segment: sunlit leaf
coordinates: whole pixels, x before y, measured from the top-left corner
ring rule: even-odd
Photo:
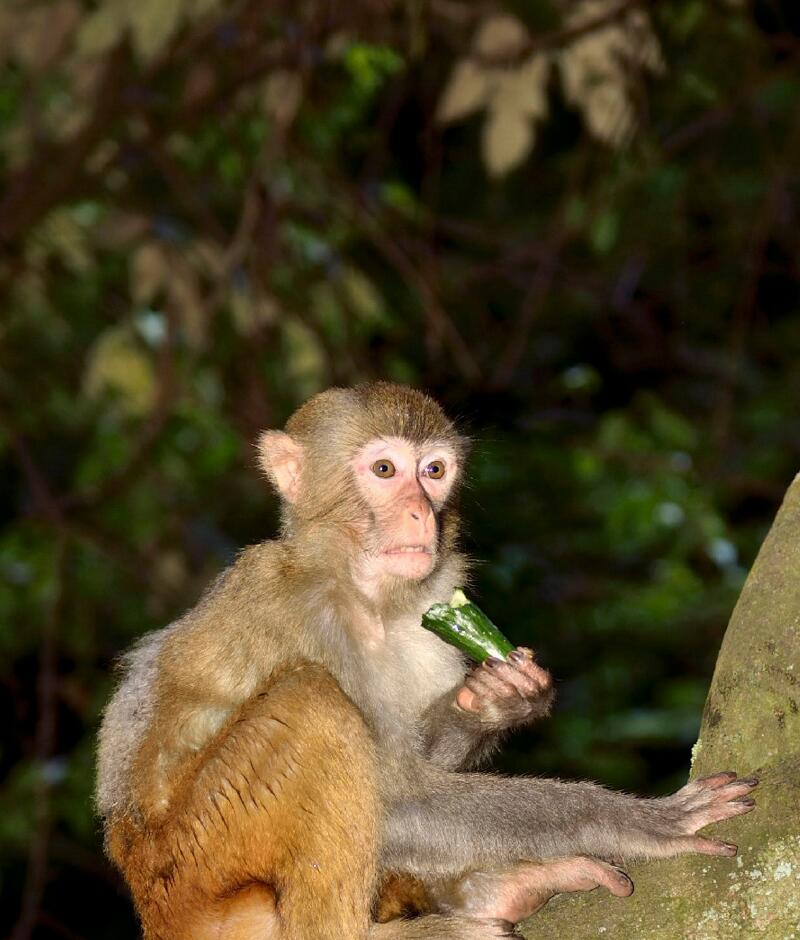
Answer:
[[[82,10],[77,0],[60,0],[46,6],[32,6],[18,18],[12,40],[12,50],[17,61],[28,68],[38,71],[45,69],[52,63],[62,50],[80,21]]]
[[[482,139],[482,151],[484,163],[490,175],[498,177],[504,175],[524,161],[532,149],[535,139],[534,127],[532,122],[526,115],[516,108],[505,108],[498,106],[489,111],[484,125]]]
[[[361,319],[371,322],[386,322],[386,311],[383,298],[372,281],[359,269],[349,266],[343,270],[341,277],[341,283],[348,305]]]
[[[327,360],[323,349],[314,333],[304,324],[294,317],[286,317],[282,323],[286,361],[286,370],[291,379],[293,388],[301,399],[311,396],[326,386]]]
[[[199,18],[207,15],[219,9],[224,6],[224,0],[184,0],[184,7],[186,14],[189,18]]]
[[[489,58],[512,57],[520,53],[528,41],[528,33],[522,22],[509,14],[502,13],[490,16],[481,23],[474,41],[474,49],[481,56]]]
[[[77,40],[77,49],[80,55],[95,56],[101,55],[116,45],[121,38],[127,26],[127,5],[126,0],[107,0],[95,9],[83,22],[79,30]]]
[[[563,48],[559,55],[560,74],[566,99],[580,110],[591,133],[600,140],[613,145],[625,144],[636,128],[636,114],[632,98],[631,82],[635,80],[637,72],[647,71],[655,73],[663,70],[663,61],[659,44],[647,14],[641,10],[632,10],[625,17],[590,31]],[[576,28],[614,8],[614,0],[583,0],[569,11],[566,23]]]
[[[71,271],[76,274],[85,274],[93,267],[94,259],[85,228],[81,225],[73,212],[68,208],[62,208],[51,212],[34,233],[33,240],[49,257],[57,257]]]
[[[138,55],[144,62],[148,62],[161,52],[172,37],[179,26],[183,4],[183,0],[137,0],[128,6],[128,20],[130,24],[133,46]]]
[[[232,319],[238,333],[244,336],[250,336],[266,326],[273,324],[278,320],[281,312],[280,304],[274,296],[264,293],[254,294],[248,289],[235,288],[231,293],[229,301]]]
[[[495,97],[498,106],[510,110],[517,110],[520,114],[539,120],[547,116],[548,112],[547,86],[551,68],[551,57],[543,53],[536,53],[520,65],[503,72],[498,76]]]
[[[456,63],[438,105],[437,119],[443,123],[459,120],[466,117],[486,104],[490,86],[488,76],[485,68],[472,59],[466,58]]]
[[[170,267],[168,259],[162,246],[156,242],[150,241],[140,246],[136,252],[132,255],[129,266],[129,277],[131,297],[136,305],[147,305],[152,302],[168,278]]]
[[[175,312],[189,346],[195,350],[201,350],[206,346],[208,330],[208,313],[197,275],[185,262],[172,265],[167,287],[170,308]]]
[[[152,409],[156,395],[156,377],[152,361],[127,326],[116,326],[108,329],[101,334],[90,349],[85,368],[83,384],[85,395],[96,400],[108,398],[110,405],[125,415],[135,417],[148,413]]]
[[[287,70],[276,70],[270,74],[264,85],[263,99],[266,111],[280,126],[288,126],[293,120],[302,101],[303,85],[299,72]]]

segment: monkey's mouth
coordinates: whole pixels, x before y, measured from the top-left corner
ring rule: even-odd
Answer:
[[[430,548],[422,545],[404,545],[402,546],[398,546],[385,550],[384,554],[390,555],[403,554],[425,554],[429,555],[433,553]]]

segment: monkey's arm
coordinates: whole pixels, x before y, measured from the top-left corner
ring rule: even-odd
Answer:
[[[721,855],[735,855],[735,845],[696,835],[698,830],[711,823],[749,812],[755,804],[748,796],[757,783],[756,779],[738,779],[730,772],[691,782],[671,796],[657,799],[643,799],[605,789],[597,784],[444,772],[420,763],[406,765],[405,784],[396,770],[387,786],[404,788],[387,794],[384,852],[386,864],[391,868],[415,873],[428,871],[448,875],[474,867],[502,864],[523,858],[547,858],[583,854],[614,860],[666,857],[687,852]]]
[[[490,755],[500,742],[502,732],[548,715],[554,696],[551,675],[534,662],[532,651],[519,647],[510,654],[507,662],[491,657],[468,674],[462,686],[447,693],[429,707],[420,720],[424,755],[437,766],[450,770],[475,766]]]
[[[438,767],[447,770],[457,770],[477,766],[494,752],[500,744],[502,736],[498,731],[487,727],[476,712],[463,710],[456,703],[456,697],[461,687],[456,687],[438,699],[422,715],[420,726],[424,756]]]

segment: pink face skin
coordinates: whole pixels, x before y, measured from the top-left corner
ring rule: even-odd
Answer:
[[[437,546],[437,526],[434,510],[438,510],[446,501],[458,473],[456,455],[448,445],[419,447],[402,438],[380,438],[368,442],[353,460],[353,469],[357,485],[375,517],[375,540],[369,551],[361,574],[366,586],[387,575],[417,580],[426,577],[434,568]]]

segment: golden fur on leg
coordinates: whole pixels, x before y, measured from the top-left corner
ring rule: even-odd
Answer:
[[[336,936],[352,940],[367,936],[376,873],[378,801],[375,788],[376,770],[371,739],[359,713],[326,671],[317,665],[298,663],[281,671],[267,689],[244,704],[204,749],[177,771],[169,812],[152,826],[124,818],[108,821],[108,850],[131,886],[146,940],[270,940],[312,940]]]

